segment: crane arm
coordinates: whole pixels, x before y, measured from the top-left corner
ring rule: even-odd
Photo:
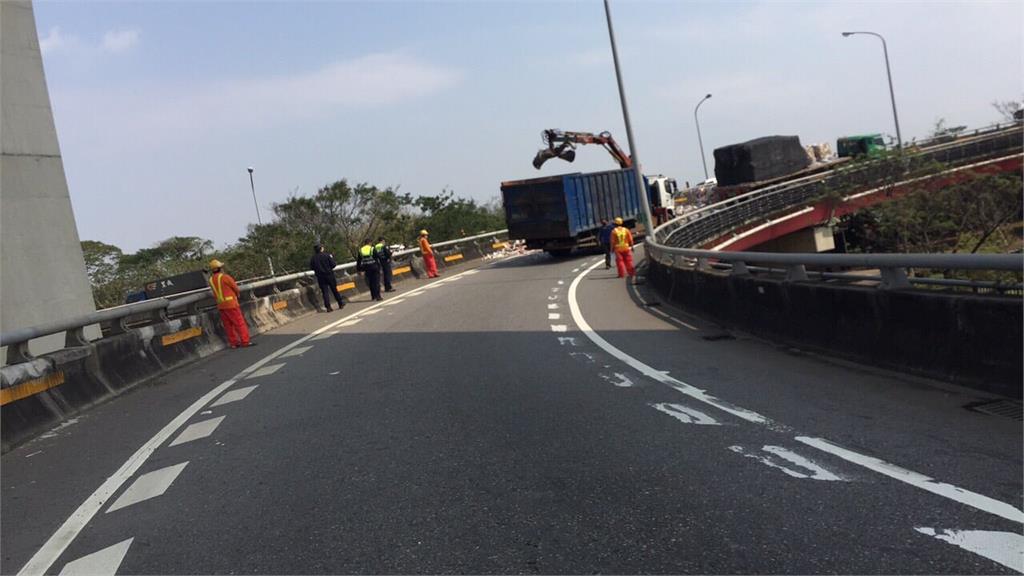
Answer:
[[[575,159],[575,146],[579,144],[598,144],[603,146],[613,157],[622,169],[632,168],[632,160],[621,148],[608,131],[598,133],[563,131],[555,129],[547,129],[542,134],[542,138],[548,147],[538,152],[533,162],[534,167],[539,169],[546,160],[556,157],[571,162]]]

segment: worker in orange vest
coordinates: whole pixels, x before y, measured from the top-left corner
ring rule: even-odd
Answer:
[[[617,217],[613,220],[616,225],[611,234],[612,248],[616,255],[616,261],[618,277],[623,278],[627,272],[630,277],[635,277],[635,272],[632,255],[633,239],[630,230],[623,225],[623,218]]]
[[[428,278],[435,278],[439,275],[437,270],[437,266],[433,250],[428,239],[429,232],[425,229],[420,231],[419,243]]]
[[[250,339],[248,328],[240,307],[240,292],[234,279],[223,271],[224,264],[216,259],[212,259],[209,264],[212,273],[209,282],[217,303],[217,307],[231,348],[246,347],[253,345]]]

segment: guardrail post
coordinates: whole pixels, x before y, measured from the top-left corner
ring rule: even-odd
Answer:
[[[65,340],[65,347],[67,348],[71,347],[88,346],[90,342],[89,341],[85,334],[85,327],[83,326],[70,330],[66,331]]]
[[[792,282],[809,280],[807,275],[805,266],[801,264],[791,264],[786,266],[786,281]]]
[[[743,261],[736,261],[732,263],[732,269],[730,275],[735,276],[749,276],[750,272],[747,267]]]
[[[709,262],[707,258],[697,258],[697,269],[701,271],[709,271],[710,267]]]
[[[7,353],[6,364],[11,365],[30,361],[35,357],[30,353],[27,341],[7,346]]]
[[[881,268],[882,280],[878,287],[884,290],[894,290],[911,288],[911,284],[907,276],[906,271],[902,268]]]
[[[169,319],[166,308],[158,308],[160,309],[153,310],[150,314],[150,319],[155,323],[160,323],[167,322]]]
[[[122,334],[128,331],[128,327],[126,323],[127,317],[121,317],[114,320],[109,324],[109,330],[108,334],[113,335]]]

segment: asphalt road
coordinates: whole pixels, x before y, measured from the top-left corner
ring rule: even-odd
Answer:
[[[818,357],[737,334],[661,304],[642,287],[630,288],[590,256],[564,260],[532,255],[452,273],[431,284],[405,283],[381,305],[360,302],[339,313],[314,315],[260,337],[257,348],[223,352],[93,409],[68,425],[2,456],[2,573],[14,574],[26,566],[55,572],[144,574],[219,573],[1010,573],[1024,569],[1022,434],[1020,422],[963,409],[984,394]]]

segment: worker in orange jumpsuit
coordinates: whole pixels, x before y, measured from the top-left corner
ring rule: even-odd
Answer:
[[[439,275],[437,270],[437,266],[433,250],[428,239],[429,232],[425,229],[420,231],[419,243],[428,278],[435,278]]]
[[[252,345],[247,325],[240,308],[240,292],[234,279],[223,271],[224,264],[216,259],[212,259],[209,265],[212,273],[209,282],[217,303],[217,307],[231,348],[248,347]]]
[[[616,265],[619,278],[623,278],[627,272],[630,277],[635,277],[635,272],[632,255],[633,239],[630,230],[623,225],[623,219],[617,216],[614,221],[616,225],[611,234],[612,247],[616,255]]]

